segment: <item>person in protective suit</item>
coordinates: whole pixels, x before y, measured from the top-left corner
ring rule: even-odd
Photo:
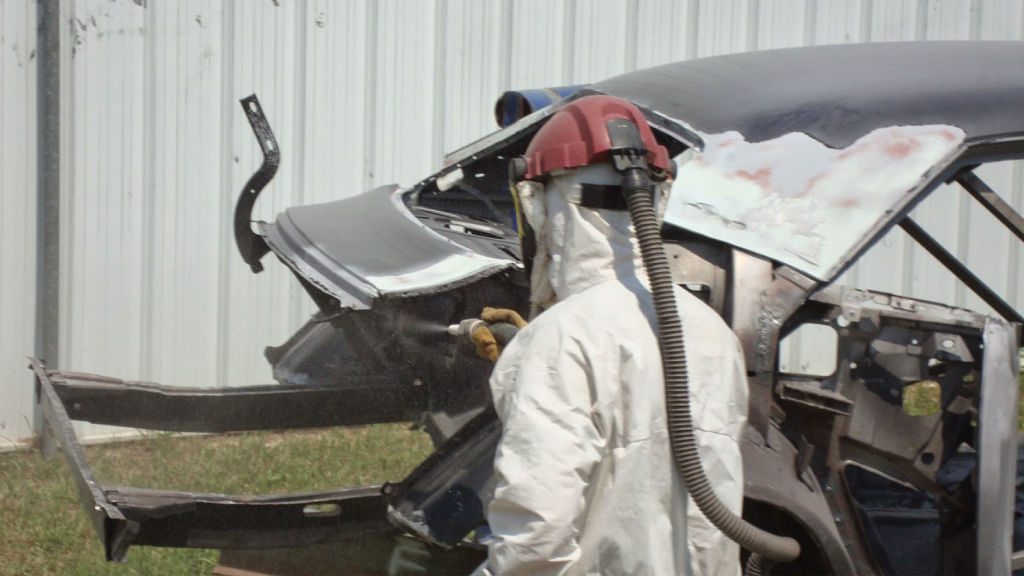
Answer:
[[[503,426],[495,460],[496,490],[487,512],[492,537],[486,562],[474,573],[504,576],[562,574],[611,575],[739,575],[739,547],[710,524],[687,495],[674,467],[668,435],[661,360],[651,296],[628,212],[623,207],[589,208],[583,198],[619,185],[620,177],[607,162],[560,170],[516,184],[517,200],[537,246],[531,269],[531,299],[536,315],[501,353],[490,380],[494,404]],[[691,400],[701,461],[718,497],[739,515],[744,487],[740,443],[747,412],[747,386],[742,352],[736,336],[711,308],[681,288],[674,294],[683,325],[690,373]],[[665,206],[668,183],[657,185],[658,205]],[[654,141],[646,122],[640,127]]]

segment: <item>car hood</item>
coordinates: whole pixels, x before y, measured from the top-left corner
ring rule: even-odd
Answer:
[[[487,228],[486,232],[494,237],[504,233],[498,228],[451,218],[432,228],[410,211],[401,200],[404,191],[395,186],[385,186],[340,201],[289,208],[272,223],[261,223],[261,231],[272,251],[301,277],[340,302],[343,308],[370,309],[375,299],[388,296],[403,297],[438,292],[457,287],[502,270],[520,266],[515,255],[498,250],[473,249],[446,236],[436,230],[442,228],[450,235],[460,234],[469,227]]]

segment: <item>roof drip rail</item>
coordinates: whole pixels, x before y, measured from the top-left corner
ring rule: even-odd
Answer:
[[[970,169],[961,172],[955,177],[956,181],[1005,226],[1011,230],[1020,240],[1024,241],[1024,218],[1009,204],[996,193]]]
[[[1024,317],[1014,308],[1004,300],[967,267],[954,255],[948,251],[911,218],[907,217],[900,222],[900,226],[917,242],[968,287],[999,314],[1007,320],[1018,323],[1024,323]]]

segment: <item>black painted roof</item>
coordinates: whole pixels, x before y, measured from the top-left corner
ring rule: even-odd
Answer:
[[[600,91],[626,98],[683,122],[706,134],[737,130],[749,141],[768,140],[790,132],[804,132],[833,148],[845,147],[875,128],[896,125],[946,124],[961,127],[972,140],[1024,132],[1024,42],[909,42],[807,47],[736,54],[685,61],[628,73],[591,86]]]

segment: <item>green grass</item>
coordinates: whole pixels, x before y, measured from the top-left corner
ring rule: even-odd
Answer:
[[[158,435],[142,441],[87,447],[88,459],[102,484],[236,494],[276,493],[339,488],[401,479],[432,450],[428,437],[403,425],[379,425],[363,427],[296,432],[272,432],[193,437]],[[0,575],[53,574],[88,575],[166,575],[209,574],[217,562],[217,551],[139,547],[130,549],[125,564],[105,563],[102,547],[87,520],[63,457],[45,461],[36,450],[0,454]]]

